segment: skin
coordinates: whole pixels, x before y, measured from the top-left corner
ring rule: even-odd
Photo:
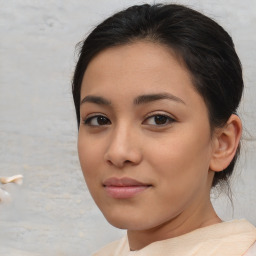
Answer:
[[[107,49],[98,54],[90,63],[84,75],[81,91],[81,122],[78,139],[78,150],[80,162],[87,185],[94,200],[108,221],[116,227],[127,230],[128,237],[131,250],[138,250],[153,242],[181,235],[201,227],[221,222],[214,210],[210,201],[210,192],[214,171],[219,171],[224,169],[232,159],[239,141],[241,130],[241,126],[238,119],[233,115],[225,129],[217,130],[212,134],[209,122],[207,109],[204,100],[196,91],[193,86],[190,74],[173,52],[162,45],[142,41]],[[128,177],[150,185],[147,189],[130,198],[121,199],[108,196],[102,182],[111,177]],[[157,99],[138,100],[139,95],[168,94],[169,98]],[[96,101],[88,96],[102,97]],[[156,115],[160,120],[160,124],[156,122]],[[99,123],[98,115],[102,116]]]

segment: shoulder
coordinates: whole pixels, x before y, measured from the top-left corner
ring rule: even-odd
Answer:
[[[116,255],[121,256],[124,252],[129,250],[128,241],[126,236],[118,240],[108,244],[92,255],[93,256],[114,256]]]

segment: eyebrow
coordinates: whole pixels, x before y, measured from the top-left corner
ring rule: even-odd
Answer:
[[[160,93],[158,94],[154,94],[142,95],[135,98],[134,103],[136,105],[138,105],[152,102],[153,101],[161,100],[165,99],[174,101],[185,104],[185,102],[181,99],[179,97],[172,95],[174,94],[164,93]]]
[[[185,104],[185,102],[181,99],[178,97],[168,93],[160,93],[156,94],[151,94],[141,95],[135,98],[134,101],[134,105],[139,105],[149,103],[154,101],[166,99],[174,101]],[[80,105],[87,102],[96,104],[101,105],[111,105],[111,101],[99,96],[88,95],[81,100]]]
[[[102,97],[98,96],[89,95],[85,97],[81,100],[80,105],[81,105],[86,102],[93,103],[101,105],[111,105],[111,102],[108,100]]]

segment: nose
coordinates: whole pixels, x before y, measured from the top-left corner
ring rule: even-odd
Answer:
[[[104,156],[104,160],[109,164],[117,167],[118,168],[123,168],[127,165],[138,165],[142,160],[142,153],[140,144],[140,140],[136,134],[136,132],[135,132],[130,129],[124,127],[120,127],[112,131],[112,136],[110,136],[110,141]]]

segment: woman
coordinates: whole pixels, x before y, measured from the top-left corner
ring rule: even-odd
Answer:
[[[108,221],[116,227],[127,230],[127,237],[106,246],[94,255],[162,255],[248,255],[255,252],[256,228],[245,220],[223,221],[218,217],[210,201],[210,190],[217,185],[224,184],[232,174],[238,154],[242,129],[241,121],[236,113],[243,90],[243,83],[241,66],[231,38],[224,29],[211,19],[195,11],[180,5],[145,5],[131,7],[112,16],[96,27],[82,44],[80,56],[75,71],[73,81],[73,94],[79,130],[78,141],[78,150],[80,162],[87,185],[94,200]]]

